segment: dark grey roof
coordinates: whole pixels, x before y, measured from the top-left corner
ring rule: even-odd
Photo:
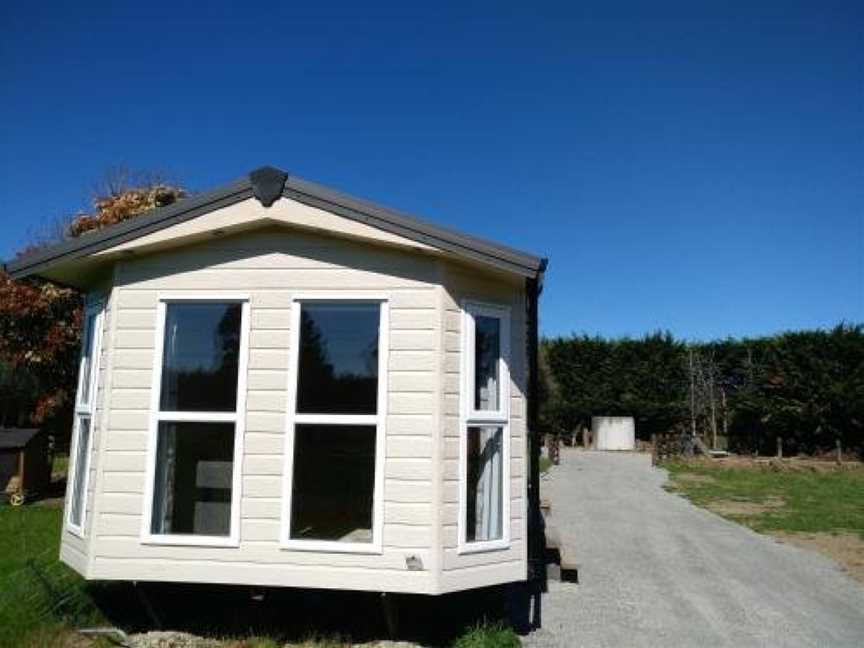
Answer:
[[[37,428],[0,428],[0,449],[17,449],[24,448],[30,441],[34,437],[41,431]]]
[[[274,167],[261,167],[243,178],[221,187],[189,198],[139,217],[21,256],[4,264],[4,269],[14,278],[36,275],[57,263],[88,255],[140,237],[255,196],[266,206],[272,203],[274,194],[284,196],[413,240],[526,276],[537,277],[545,271],[547,260],[503,245],[461,233],[379,205],[346,195],[318,184],[292,176]]]

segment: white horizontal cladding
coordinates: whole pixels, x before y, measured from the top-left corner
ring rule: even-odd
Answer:
[[[252,324],[253,331],[277,331],[290,329],[290,308],[275,308],[267,309],[256,304],[264,300],[257,300],[253,299]]]
[[[433,491],[431,481],[391,479],[385,479],[385,493],[384,491],[385,502],[420,503],[427,503],[433,501]]]
[[[389,524],[393,524],[428,527],[432,522],[433,518],[433,512],[431,503],[400,502],[385,502],[384,509],[384,515],[385,525]]]
[[[402,308],[396,308],[391,311],[391,326],[393,330],[415,331],[429,331],[437,328],[437,323],[438,311],[433,308],[414,308],[410,309]]]
[[[156,314],[155,309],[146,308],[144,309],[121,309],[118,314],[117,328],[119,332],[127,329],[140,330],[147,330],[154,331],[156,324]]]
[[[481,272],[468,272],[454,264],[444,263],[443,280],[441,407],[441,507],[439,513],[443,548],[440,591],[454,591],[524,579],[527,574],[527,556],[524,533],[526,475],[524,414],[526,331],[524,323],[524,286],[522,282],[502,281],[501,277]],[[504,540],[473,543],[460,542],[460,527],[464,523],[466,490],[465,456],[466,428],[472,425],[504,426],[505,438],[502,505],[505,522]],[[473,371],[474,353],[465,354],[466,335],[474,331],[473,318],[466,332],[466,310],[469,306],[482,315],[500,318],[501,348],[506,358],[499,384],[499,407],[495,412],[469,411],[475,396],[467,384],[469,369]]]
[[[389,479],[404,481],[428,481],[432,479],[433,469],[431,458],[401,458],[389,457],[385,464],[385,477]]]
[[[325,587],[435,593],[440,560],[437,504],[439,469],[432,461],[438,434],[442,321],[436,260],[327,238],[313,250],[274,232],[277,237],[262,254],[253,237],[220,240],[220,247],[208,252],[191,248],[122,260],[117,296],[118,316],[115,340],[110,434],[105,441],[105,461],[99,479],[102,507],[98,514],[98,537],[93,547],[91,577]],[[281,540],[288,387],[294,305],[296,298],[338,298],[361,292],[365,299],[386,299],[389,304],[386,411],[384,420],[380,547],[373,554],[286,550]],[[156,365],[158,299],[196,297],[217,299],[226,295],[245,297],[249,302],[248,363],[240,485],[239,532],[233,547],[142,544],[140,534],[147,502],[146,458],[152,378]],[[302,256],[307,253],[315,255],[307,262]]]
[[[291,553],[291,562],[286,562],[286,553],[280,549],[278,542],[269,540],[245,540],[241,543],[242,559],[237,558],[238,549],[218,547],[199,547],[190,553],[189,548],[166,545],[146,545],[140,548],[140,557],[147,560],[172,561],[207,560],[215,570],[228,563],[266,564],[276,567],[281,565],[316,566],[328,568],[356,568],[375,572],[381,570],[407,571],[406,556],[419,556],[424,564],[428,564],[428,550],[415,548],[409,550],[385,548],[380,555],[373,555],[353,553],[331,553],[299,552]],[[134,550],[134,539],[120,536],[105,540],[98,549],[97,559],[124,559]]]
[[[272,455],[252,454],[246,453],[242,464],[243,474],[249,476],[281,476],[283,472],[283,464],[279,455]]]
[[[153,355],[151,349],[124,349],[113,351],[114,371],[127,369],[132,370],[143,370],[149,373],[153,368]]]
[[[436,353],[432,349],[416,351],[396,350],[391,349],[389,367],[390,371],[415,371],[436,372]]]
[[[391,437],[408,435],[413,436],[432,436],[435,432],[434,418],[426,414],[391,414],[387,417],[387,432],[388,438]]]
[[[253,329],[250,340],[250,348],[255,349],[275,349],[287,351],[289,345],[290,333],[288,330]]]
[[[244,524],[251,520],[269,519],[279,521],[281,516],[281,498],[243,498],[243,515],[242,519]],[[241,529],[241,542],[247,540]]]
[[[432,572],[401,569],[369,569],[355,566],[335,567],[328,564],[304,564],[280,562],[253,562],[241,560],[226,561],[215,568],[212,561],[197,559],[188,560],[155,558],[104,558],[96,557],[93,562],[90,577],[99,580],[134,580],[191,583],[241,584],[276,587],[287,586],[293,587],[431,594],[436,593],[436,580]]]
[[[247,380],[247,386],[250,392],[259,391],[277,391],[284,395],[286,377],[285,372],[279,369],[250,369]]]
[[[424,459],[432,456],[433,440],[431,436],[427,435],[404,435],[398,436],[392,435],[388,435],[386,441],[386,455],[389,460],[408,458]]]
[[[260,433],[283,434],[285,425],[285,414],[276,412],[265,412],[249,411],[246,417],[246,425],[247,433]]]
[[[114,390],[123,389],[140,389],[149,390],[150,386],[151,376],[149,371],[140,369],[122,369],[118,368],[113,371],[113,384],[112,386]]]
[[[266,433],[250,431],[247,424],[247,431],[245,441],[245,453],[247,458],[260,456],[267,457],[281,457],[284,450],[284,435],[280,433]]]
[[[174,274],[169,277],[163,276],[156,276],[136,282],[136,286],[143,289],[199,291],[210,289],[219,284],[221,290],[243,290],[252,286],[261,291],[283,289],[288,281],[294,290],[307,291],[326,290],[336,286],[352,289],[361,289],[373,287],[377,289],[404,290],[418,289],[427,286],[425,281],[394,276],[365,270],[329,268],[320,270],[299,272],[284,270],[254,269],[224,270],[199,270]]]
[[[282,479],[281,475],[244,475],[242,484],[243,492],[243,496],[249,498],[277,498],[281,500],[282,496],[281,487]]]

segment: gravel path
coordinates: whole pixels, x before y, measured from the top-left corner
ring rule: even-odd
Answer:
[[[553,583],[543,601],[543,627],[525,638],[525,646],[574,646],[601,647],[654,646],[670,647],[765,646],[864,646],[864,588],[842,572],[832,561],[814,552],[783,544],[723,519],[661,489],[667,474],[650,466],[650,457],[644,454],[587,452],[562,448],[561,462],[542,483],[542,493],[552,504],[550,523],[557,527],[564,545],[575,547],[581,584]]]

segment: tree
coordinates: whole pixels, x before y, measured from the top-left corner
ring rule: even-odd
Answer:
[[[0,364],[3,370],[4,399],[16,398],[14,421],[8,420],[6,424],[35,424],[50,428],[56,433],[68,430],[68,420],[71,414],[71,400],[74,394],[82,318],[82,296],[76,291],[37,278],[15,281],[6,272],[0,272]],[[19,256],[53,243],[59,238],[74,238],[139,215],[154,208],[171,204],[186,196],[184,189],[164,183],[154,174],[133,174],[122,169],[106,175],[94,196],[92,212],[79,214],[55,222],[48,231],[19,253]],[[27,391],[21,389],[22,384],[30,387]]]

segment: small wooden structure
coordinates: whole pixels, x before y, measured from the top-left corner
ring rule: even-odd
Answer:
[[[0,428],[0,488],[12,505],[22,505],[27,497],[45,490],[50,481],[50,465],[46,435],[37,428]]]

